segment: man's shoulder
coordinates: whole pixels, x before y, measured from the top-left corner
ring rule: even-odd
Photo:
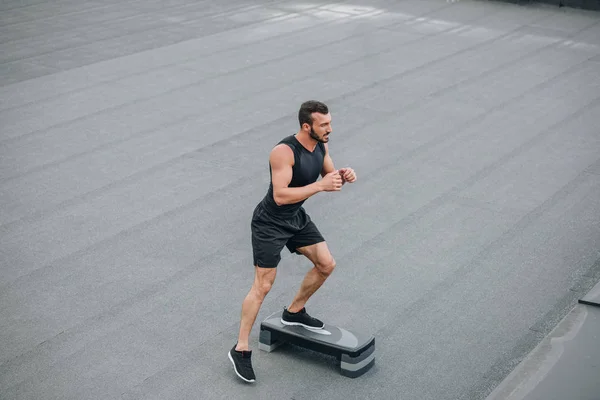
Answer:
[[[282,163],[286,163],[291,165],[295,164],[294,163],[295,156],[293,148],[286,143],[279,143],[274,146],[270,153],[270,159],[272,164],[274,162],[279,164]]]
[[[275,147],[283,145],[286,145],[294,149],[297,143],[297,140],[296,140],[294,135],[288,135],[280,140],[276,145]]]
[[[271,151],[281,152],[288,153],[288,155],[291,151],[293,154],[296,150],[298,142],[297,141],[294,135],[288,135],[282,139],[273,147]]]
[[[320,147],[323,153],[327,153],[328,151],[328,145],[327,143],[319,142],[318,143],[318,144]]]

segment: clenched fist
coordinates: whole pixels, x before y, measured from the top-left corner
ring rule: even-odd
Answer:
[[[325,175],[321,181],[321,184],[324,191],[340,191],[343,183],[342,177],[339,172],[336,170]]]
[[[355,182],[357,178],[355,171],[351,168],[342,168],[337,171],[340,173],[344,184],[346,182],[351,183]]]

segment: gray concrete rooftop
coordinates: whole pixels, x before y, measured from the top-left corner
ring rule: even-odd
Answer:
[[[528,356],[600,279],[600,111],[600,13],[539,5],[521,6],[493,1],[399,0],[340,1],[78,0],[3,0],[0,11],[0,399],[397,399],[434,400],[484,399]],[[330,145],[336,166],[352,166],[360,180],[337,193],[321,193],[308,200],[306,208],[327,239],[339,267],[308,305],[309,312],[331,324],[376,335],[376,367],[358,379],[343,378],[332,359],[288,345],[268,354],[257,350],[259,321],[288,304],[310,264],[285,252],[274,287],[263,305],[251,337],[258,382],[250,387],[236,378],[226,354],[236,341],[241,302],[254,279],[249,224],[253,208],[266,192],[269,178],[267,156],[278,140],[297,131],[297,109],[302,101],[315,98],[330,104],[334,127]]]

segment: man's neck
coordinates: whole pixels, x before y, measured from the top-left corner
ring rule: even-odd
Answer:
[[[311,151],[313,151],[316,147],[318,143],[318,142],[303,131],[298,131],[295,136],[300,143],[306,148]]]

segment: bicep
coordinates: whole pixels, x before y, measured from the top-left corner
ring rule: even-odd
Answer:
[[[272,178],[271,176],[274,191],[278,191],[279,189],[288,187],[289,183],[291,182],[292,176],[293,154],[292,150],[287,145],[282,145],[274,148],[271,153],[270,158],[271,172]]]

